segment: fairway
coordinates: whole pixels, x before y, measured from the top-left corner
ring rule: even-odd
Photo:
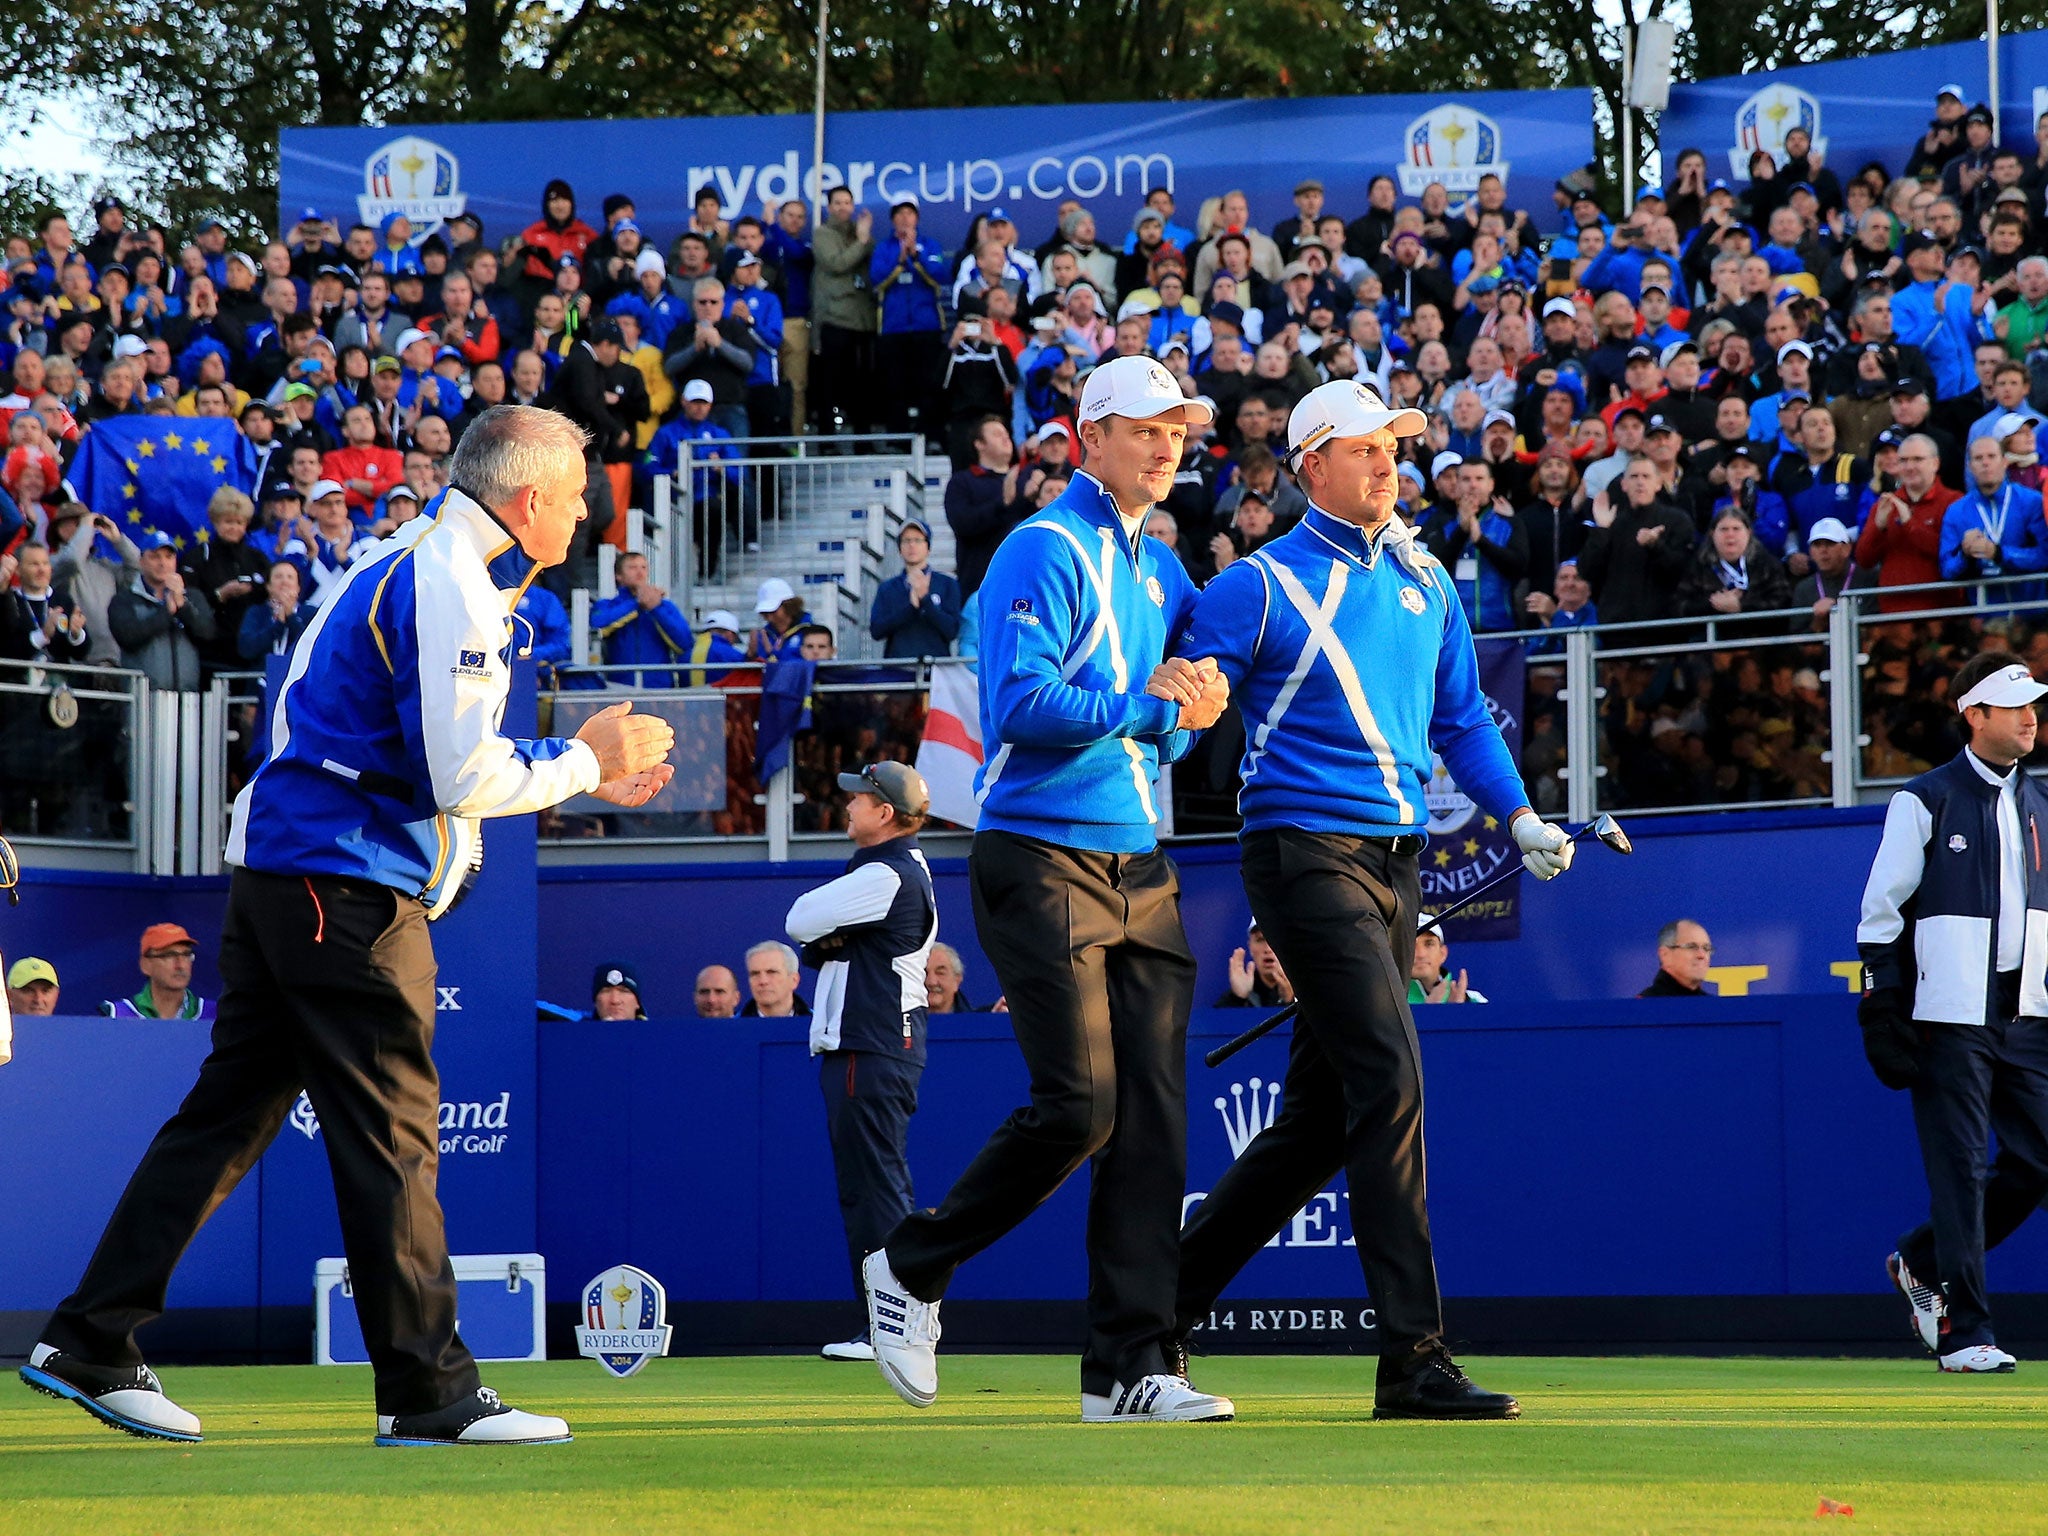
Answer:
[[[1821,1498],[1853,1505],[1849,1531],[2048,1532],[2048,1377],[1953,1378],[1919,1362],[1494,1359],[1473,1361],[1474,1378],[1522,1396],[1522,1422],[1465,1426],[1371,1423],[1369,1361],[1266,1356],[1196,1362],[1199,1385],[1234,1395],[1242,1417],[1226,1425],[1080,1427],[1074,1363],[1061,1357],[943,1357],[941,1403],[922,1414],[899,1405],[869,1367],[790,1357],[661,1360],[623,1383],[580,1361],[488,1367],[486,1378],[516,1404],[567,1415],[575,1444],[510,1452],[374,1450],[366,1369],[171,1369],[171,1393],[205,1419],[207,1443],[194,1447],[136,1442],[10,1380],[0,1383],[0,1532],[243,1533],[696,1531],[1145,1532],[1648,1532],[1812,1530]]]

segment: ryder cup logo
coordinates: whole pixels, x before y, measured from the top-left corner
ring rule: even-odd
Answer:
[[[652,1276],[632,1265],[619,1265],[600,1274],[584,1287],[581,1298],[583,1323],[576,1328],[579,1354],[594,1359],[615,1377],[625,1378],[641,1370],[651,1359],[665,1355],[672,1330],[665,1320],[665,1291]]]
[[[1750,159],[1758,149],[1770,152],[1777,164],[1783,165],[1788,158],[1784,146],[1785,136],[1794,129],[1804,129],[1817,156],[1826,153],[1826,140],[1820,136],[1821,109],[1815,97],[1794,87],[1775,82],[1752,95],[1742,104],[1735,116],[1736,146],[1728,151],[1732,177],[1748,179]]]
[[[1490,118],[1467,107],[1446,103],[1413,120],[1404,134],[1406,161],[1397,168],[1402,193],[1417,197],[1434,181],[1453,194],[1472,193],[1483,176],[1491,173],[1506,181],[1510,164],[1500,157],[1501,139],[1497,124]]]
[[[1272,1125],[1277,1116],[1281,1086],[1278,1082],[1266,1083],[1254,1076],[1249,1082],[1249,1096],[1246,1083],[1232,1083],[1229,1101],[1218,1095],[1213,1104],[1222,1119],[1233,1159],[1240,1157],[1253,1138]]]
[[[403,214],[411,222],[413,243],[417,244],[465,209],[466,199],[459,189],[459,163],[453,154],[427,138],[409,135],[391,141],[371,154],[364,163],[364,194],[358,198],[359,217],[373,227],[393,212]]]
[[[289,1113],[288,1123],[310,1141],[319,1133],[319,1122],[308,1095],[302,1091],[295,1101]]]

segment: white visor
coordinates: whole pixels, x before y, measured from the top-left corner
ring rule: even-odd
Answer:
[[[2026,665],[2015,663],[2000,669],[1977,684],[1956,702],[1959,712],[1973,706],[2012,707],[2031,705],[2048,693],[2048,686],[2035,681]]]

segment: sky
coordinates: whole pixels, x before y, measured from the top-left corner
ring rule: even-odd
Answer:
[[[94,185],[108,174],[108,165],[87,122],[84,101],[73,97],[43,98],[28,104],[40,121],[23,129],[19,124],[28,114],[23,110],[15,121],[15,130],[9,135],[10,153],[17,163],[56,178],[83,173]]]

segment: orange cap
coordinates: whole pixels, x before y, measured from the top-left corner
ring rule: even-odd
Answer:
[[[146,958],[151,952],[179,944],[190,945],[196,949],[196,943],[182,926],[174,923],[158,923],[147,927],[141,935],[140,946],[140,955]]]

